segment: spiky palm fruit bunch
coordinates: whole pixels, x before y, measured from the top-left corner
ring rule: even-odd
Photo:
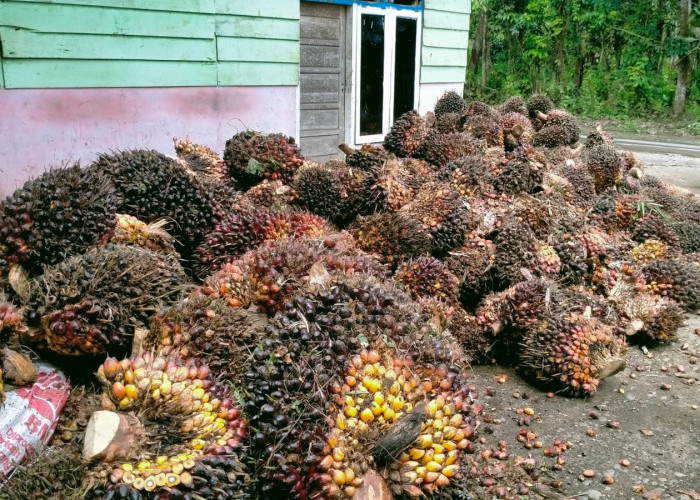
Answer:
[[[497,192],[510,194],[527,193],[531,192],[542,183],[545,165],[541,162],[531,158],[524,154],[518,154],[508,158],[494,170],[492,170],[493,178],[493,185]]]
[[[528,115],[528,110],[525,104],[525,100],[521,96],[515,95],[506,99],[499,107],[499,111],[504,115],[511,113],[517,113],[525,116],[526,118]]]
[[[372,198],[376,211],[388,210],[395,211],[412,201],[421,186],[425,183],[434,180],[435,175],[433,170],[425,161],[411,158],[403,158],[399,159],[388,159],[376,173],[376,181],[372,189]]]
[[[446,133],[459,132],[463,131],[464,122],[466,117],[461,113],[452,112],[448,113],[444,113],[436,115],[435,124],[435,128],[441,133]]]
[[[463,156],[476,155],[482,153],[483,148],[481,144],[470,134],[463,132],[455,132],[446,134],[442,134],[435,130],[431,130],[423,142],[419,150],[415,152],[415,156],[424,160],[440,168],[453,160]]]
[[[245,359],[249,354],[248,347],[257,344],[262,337],[267,320],[264,315],[239,307],[235,308],[230,306],[227,300],[217,297],[211,289],[200,289],[168,308],[164,308],[151,317],[148,334],[144,342],[144,347],[153,348],[163,356],[177,355],[185,359],[193,357],[208,360],[209,367],[217,374],[236,381],[242,375]]]
[[[321,461],[330,451],[327,441],[329,417],[336,415],[332,395],[340,392],[343,386],[346,366],[352,356],[360,352],[363,343],[392,342],[398,346],[421,318],[407,306],[412,302],[406,295],[364,280],[343,278],[319,288],[316,292],[300,291],[288,301],[266,330],[266,338],[255,347],[242,380],[237,385],[246,398],[245,413],[250,417],[250,428],[256,430],[248,436],[251,447],[251,473],[259,478],[252,493],[265,498],[314,498],[322,493],[326,478],[318,467]]]
[[[139,247],[110,244],[104,247],[97,247],[80,256],[74,256],[62,263],[46,269],[43,275],[33,280],[25,313],[29,326],[41,329],[43,339],[50,349],[60,354],[74,355],[108,353],[117,355],[129,351],[135,328],[147,324],[149,316],[162,306],[174,302],[187,282],[183,269],[174,257]]]
[[[632,238],[639,243],[650,239],[654,239],[665,243],[670,249],[680,251],[680,242],[678,236],[669,221],[655,214],[650,214],[636,220],[634,224]]]
[[[494,243],[481,237],[474,233],[467,235],[465,243],[462,247],[450,251],[444,259],[445,265],[459,280],[460,300],[464,308],[473,309],[483,296],[490,291],[493,285],[490,271],[495,260],[496,249]]]
[[[347,166],[334,169],[339,181],[338,187],[342,203],[342,217],[339,218],[338,223],[343,224],[347,224],[353,220],[359,215],[366,215],[374,213],[375,211],[383,209],[383,200],[377,193],[375,188],[377,179],[377,168],[369,171]]]
[[[442,96],[437,101],[434,107],[434,113],[436,117],[448,113],[461,113],[466,110],[467,106],[465,101],[462,96],[452,89],[444,92]]]
[[[538,263],[538,270],[540,275],[552,277],[558,275],[561,269],[561,260],[553,246],[539,242],[538,241],[536,248],[536,256]]]
[[[468,104],[466,109],[464,112],[465,116],[469,117],[480,116],[486,116],[491,117],[498,121],[500,117],[500,113],[493,107],[484,102],[480,101],[473,101]]]
[[[206,146],[194,143],[187,138],[183,140],[173,138],[174,146],[177,157],[185,162],[186,166],[196,174],[206,176],[218,181],[223,182],[227,181],[227,171],[226,166],[222,158],[210,148]]]
[[[122,200],[117,212],[134,216],[147,223],[162,219],[171,221],[167,229],[175,238],[177,249],[187,258],[217,219],[217,204],[214,198],[192,174],[175,160],[153,150],[133,150],[100,155],[89,169],[99,171],[111,178]]]
[[[599,125],[597,128],[589,133],[583,145],[588,149],[590,149],[601,145],[614,146],[614,140],[613,135],[603,130]]]
[[[588,204],[592,201],[596,194],[595,179],[584,165],[578,165],[573,161],[566,161],[563,166],[559,167],[555,172],[568,180],[571,184],[572,203],[580,206],[584,206]]]
[[[107,477],[112,489],[124,483],[137,491],[156,492],[146,498],[158,498],[158,494],[180,489],[183,493],[195,485],[194,476],[199,470],[218,465],[226,469],[229,464],[239,475],[244,470],[237,456],[243,449],[242,441],[247,432],[247,423],[232,400],[233,396],[227,386],[218,382],[208,366],[200,360],[164,356],[147,352],[140,356],[133,355],[125,359],[108,358],[98,369],[97,376],[104,388],[103,408],[113,411],[129,411],[131,416],[139,420],[142,426],[142,446],[130,452],[119,465],[108,467]],[[234,475],[224,481],[234,499],[236,489],[247,487]],[[224,457],[221,462],[211,457]],[[209,467],[196,467],[200,463]]]
[[[426,139],[431,130],[431,125],[427,118],[420,115],[415,111],[408,111],[399,117],[394,123],[389,132],[385,137],[383,145],[386,151],[400,157],[414,156]]]
[[[617,185],[622,181],[623,175],[622,169],[623,164],[621,156],[615,151],[614,147],[603,145],[592,147],[588,150],[584,158],[588,170],[595,179],[596,192],[601,193],[606,189]]]
[[[510,219],[503,222],[503,224],[494,240],[496,251],[493,272],[498,286],[507,287],[524,279],[522,268],[532,272],[539,266],[538,243],[534,233],[528,226],[515,219]]]
[[[559,392],[574,396],[589,396],[595,394],[601,380],[623,369],[625,364],[621,357],[626,348],[623,340],[614,333],[613,328],[594,317],[576,313],[567,313],[563,308],[555,313],[546,315],[529,329],[522,338],[518,363],[523,372],[532,376],[546,384],[556,387]]]
[[[581,214],[573,210],[571,206],[555,196],[549,195],[542,192],[533,195],[521,195],[514,199],[511,213],[519,220],[530,227],[538,238],[545,240],[553,233],[576,230],[582,227]]]
[[[452,249],[462,245],[467,232],[475,228],[475,224],[468,206],[460,197],[460,193],[448,184],[440,182],[430,182],[422,185],[414,200],[401,209],[401,213],[418,222],[424,231],[429,233],[431,238],[431,250],[434,255],[440,256]]]
[[[538,119],[538,113],[542,113],[546,114],[554,108],[554,104],[550,98],[544,94],[532,94],[528,99],[526,103],[528,114],[531,119]]]
[[[430,231],[425,229],[421,223],[402,211],[394,212],[380,213],[364,217],[358,217],[356,221],[348,227],[348,231],[355,238],[357,245],[361,250],[376,255],[385,263],[392,266],[407,258],[417,256],[431,252],[432,246],[432,240]]]
[[[451,273],[443,262],[431,256],[422,256],[400,264],[394,276],[399,283],[403,284],[414,299],[421,297],[434,297],[449,303],[457,303],[459,294],[459,279]]]
[[[609,296],[611,301],[615,304],[620,315],[627,323],[626,333],[628,341],[643,344],[655,344],[667,342],[675,338],[675,333],[683,324],[686,314],[677,302],[669,298],[638,290],[627,282],[620,282],[614,287]]]
[[[587,251],[576,236],[567,232],[562,232],[553,236],[550,241],[552,246],[559,257],[561,266],[558,278],[563,284],[570,285],[578,285],[582,284],[589,270],[587,258]]]
[[[309,163],[299,170],[294,179],[292,186],[297,194],[298,203],[315,213],[333,220],[337,220],[343,217],[344,203],[341,196],[341,189],[340,180],[334,168],[328,165]]]
[[[42,265],[57,264],[72,255],[83,253],[91,246],[104,243],[111,233],[116,222],[114,215],[119,202],[113,185],[103,173],[88,169],[81,169],[79,165],[68,168],[50,170],[37,178],[29,181],[0,203],[0,278],[7,277],[12,266],[21,265],[32,275],[40,274]]]
[[[680,221],[671,223],[671,227],[677,235],[678,239],[679,245],[683,253],[691,253],[700,251],[700,224],[693,221]]]
[[[390,156],[384,148],[375,146],[368,144],[362,145],[359,150],[352,149],[346,144],[341,144],[340,148],[346,155],[345,161],[348,167],[352,168],[356,168],[370,172],[380,168],[388,160]]]
[[[448,183],[456,189],[462,197],[471,197],[484,191],[488,191],[488,184],[490,180],[490,174],[488,166],[481,156],[464,156],[451,161],[439,170],[437,174],[437,180]]]
[[[525,144],[532,144],[535,136],[535,131],[529,119],[525,115],[518,112],[506,112],[501,117],[499,123],[503,133],[503,146],[506,151],[511,151]]]
[[[328,498],[352,498],[367,471],[374,469],[381,473],[393,494],[417,497],[433,494],[449,495],[457,477],[466,472],[464,453],[474,452],[476,436],[476,416],[482,409],[467,399],[469,391],[463,372],[449,369],[446,365],[424,366],[397,357],[385,356],[374,350],[364,350],[352,358],[347,371],[346,382],[334,398],[339,411],[327,442],[329,450],[319,464],[325,484],[324,491]]]
[[[580,133],[580,128],[575,118],[570,114],[562,110],[551,110],[546,114],[542,113],[538,115],[542,123],[534,138],[533,143],[536,146],[542,146],[550,148],[561,146],[569,146],[574,145],[578,141]]]
[[[228,176],[236,181],[236,186],[245,191],[265,179],[274,180],[280,180],[286,184],[290,183],[298,169],[303,165],[304,159],[298,146],[293,138],[280,133],[268,134],[250,130],[246,130],[236,134],[225,143],[224,160],[228,170]]]
[[[646,290],[647,286],[640,264],[632,260],[613,260],[603,265],[596,265],[587,277],[590,286],[590,290],[604,297],[612,297],[621,291],[626,290],[633,290],[638,293]]]
[[[240,200],[240,204],[249,204],[253,206],[273,208],[290,206],[296,199],[296,194],[291,186],[286,185],[281,180],[270,181],[266,179],[260,183],[252,187],[244,193]]]
[[[593,259],[597,257],[602,257],[611,251],[614,245],[614,242],[611,236],[594,226],[589,226],[577,234],[577,238],[586,250],[587,259]]]
[[[475,138],[484,141],[487,147],[504,147],[504,132],[498,120],[494,116],[488,115],[467,116],[463,124],[462,130],[470,134]]]
[[[692,312],[700,308],[700,268],[691,263],[673,259],[653,260],[643,268],[643,273],[649,290],[653,293],[676,300],[685,310]]]
[[[174,246],[172,237],[163,227],[168,223],[164,220],[158,221],[148,224],[132,216],[124,214],[116,214],[117,222],[114,232],[109,241],[109,243],[139,246],[153,251],[167,254],[176,255],[176,251]]]

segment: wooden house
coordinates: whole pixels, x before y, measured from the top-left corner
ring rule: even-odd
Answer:
[[[333,0],[0,0],[0,197],[8,194],[29,177],[43,172],[45,168],[80,160],[85,165],[103,150],[147,147],[171,154],[173,137],[189,138],[221,151],[227,138],[240,130],[254,129],[266,132],[280,132],[296,137],[306,156],[321,160],[338,155],[337,144],[344,142],[355,145],[381,141],[394,119],[407,110],[429,111],[444,90],[462,91],[467,57],[470,0],[407,0],[381,1]]]

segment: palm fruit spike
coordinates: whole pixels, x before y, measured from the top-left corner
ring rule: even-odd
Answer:
[[[474,115],[466,118],[462,126],[462,130],[469,133],[477,139],[483,140],[487,147],[504,147],[504,132],[497,118],[489,115]]]
[[[430,232],[424,229],[420,223],[402,211],[394,213],[381,213],[365,217],[359,217],[348,229],[357,242],[358,247],[362,250],[378,256],[384,262],[391,266],[398,264],[403,259],[420,255],[431,252],[432,240]]]
[[[503,144],[506,151],[510,151],[524,144],[532,144],[535,136],[535,131],[531,123],[524,114],[517,112],[508,112],[501,117],[499,122],[503,132]]]
[[[680,247],[683,253],[691,253],[700,251],[700,224],[692,221],[679,221],[671,224],[672,229],[673,229],[678,237]]]
[[[602,126],[598,125],[595,130],[591,131],[588,135],[584,144],[586,148],[590,149],[596,146],[603,145],[614,146],[614,141],[613,137],[610,133],[603,131]]]
[[[392,492],[397,495],[412,492],[417,494],[442,493],[448,496],[454,486],[452,480],[464,466],[463,455],[474,451],[476,416],[481,408],[468,402],[466,396],[469,390],[461,372],[449,369],[446,365],[426,366],[371,350],[363,350],[360,354],[353,357],[346,371],[347,377],[357,381],[343,387],[335,399],[340,408],[327,442],[329,450],[319,464],[325,479],[325,490],[330,498],[351,498],[355,490],[355,479],[377,471],[382,475]],[[369,457],[364,451],[369,445],[372,451]]]
[[[522,148],[513,152],[511,157],[506,157],[506,160],[495,169],[492,169],[493,179],[492,183],[497,192],[510,194],[527,193],[532,192],[542,184],[545,167],[545,163],[529,156],[529,150]]]
[[[538,113],[538,118],[544,122],[541,128],[535,136],[534,145],[541,145],[549,147],[553,147],[565,145],[573,145],[579,140],[580,128],[576,119],[570,114],[562,110],[553,109],[546,113]]]
[[[444,113],[436,116],[435,123],[435,128],[441,133],[446,133],[459,132],[463,131],[464,122],[466,118],[463,114],[454,112]]]
[[[585,158],[586,166],[595,179],[596,191],[599,193],[610,187],[617,185],[622,181],[623,174],[622,170],[623,164],[621,156],[615,150],[613,146],[601,145],[592,148],[586,153]]]
[[[386,151],[400,157],[414,156],[426,139],[431,129],[430,124],[426,118],[420,115],[415,111],[408,111],[399,117],[394,123],[389,132],[385,137],[383,145]]]
[[[247,130],[234,135],[231,139],[227,140],[224,155],[229,177],[235,180],[237,186],[243,190],[247,190],[264,179],[279,180],[287,184],[291,182],[297,170],[302,166],[304,159],[293,138],[278,133],[274,134],[266,134],[255,131]]]
[[[452,160],[464,156],[481,154],[484,146],[467,132],[458,132],[442,134],[436,130],[432,130],[425,138],[420,147],[414,154],[415,157],[420,158],[438,167],[442,167]]]
[[[596,318],[578,314],[562,314],[563,310],[547,315],[531,327],[522,338],[518,364],[521,369],[546,384],[556,387],[560,392],[576,396],[589,396],[595,393],[601,380],[620,371],[625,365],[621,356],[625,349],[624,341],[614,335],[611,327],[604,324]]]
[[[196,144],[192,142],[187,138],[183,141],[173,137],[174,147],[178,158],[184,161],[187,167],[198,175],[206,176],[224,183],[227,177],[226,167],[223,161],[219,155],[207,146]]]
[[[487,186],[490,180],[490,175],[487,164],[481,156],[464,156],[456,159],[448,163],[437,172],[437,180],[448,183],[458,191],[462,197],[469,197],[488,191]]]
[[[438,182],[431,182],[423,185],[412,202],[402,208],[401,212],[420,223],[424,231],[429,232],[431,236],[432,253],[437,256],[445,255],[449,251],[462,245],[464,241],[465,235],[468,231],[475,229],[475,222],[472,218],[469,208],[461,198],[459,192],[446,183]]]
[[[174,257],[138,247],[110,244],[104,247],[95,248],[80,256],[75,256],[60,264],[46,269],[44,274],[31,282],[31,291],[25,313],[30,327],[41,328],[49,348],[61,354],[73,355],[107,353],[122,354],[129,350],[135,327],[147,324],[148,317],[162,305],[176,300],[187,281],[181,266]]]
[[[110,239],[110,243],[118,244],[133,245],[145,248],[157,252],[174,255],[176,251],[173,244],[173,238],[163,227],[168,223],[164,220],[158,221],[148,224],[132,216],[124,214],[116,214],[117,222],[114,233]]]
[[[669,259],[652,261],[644,267],[643,272],[649,290],[655,294],[665,296],[675,300],[686,310],[691,312],[697,310],[700,305],[700,269],[691,263]]]
[[[502,288],[516,283],[524,278],[521,270],[526,269],[534,273],[539,264],[539,259],[537,255],[537,241],[534,233],[529,227],[516,220],[505,220],[494,241],[496,252],[494,263],[494,276]]]
[[[176,354],[184,358],[192,357],[208,359],[210,368],[229,379],[239,379],[245,358],[248,354],[244,346],[257,344],[267,322],[265,316],[239,307],[233,309],[227,300],[220,298],[209,288],[205,287],[194,292],[185,300],[176,303],[152,316],[146,345],[165,355]]]
[[[475,233],[471,233],[463,246],[448,253],[444,260],[447,267],[460,281],[460,301],[465,308],[472,310],[485,294],[491,290],[493,284],[490,272],[495,258],[495,245],[490,241],[482,238]]]
[[[595,195],[595,179],[589,172],[585,166],[576,164],[573,160],[564,162],[566,163],[558,169],[557,173],[568,180],[571,184],[572,202],[578,205],[591,202]]]
[[[421,160],[409,158],[391,158],[385,162],[377,172],[375,183],[372,187],[373,199],[377,211],[389,210],[394,212],[412,201],[421,185],[434,179],[434,173],[427,163]]]
[[[461,113],[467,108],[466,103],[462,96],[452,90],[448,91],[445,91],[441,97],[437,101],[434,107],[434,113],[436,117],[446,113]]]
[[[0,203],[0,278],[6,278],[12,266],[21,265],[33,276],[42,273],[42,265],[54,265],[73,255],[85,252],[89,247],[103,243],[108,239],[116,222],[113,215],[118,204],[114,186],[104,174],[90,169],[81,169],[78,164],[68,168],[50,170],[37,178],[29,181]]]
[[[451,273],[443,262],[431,256],[423,256],[401,264],[395,274],[395,279],[406,287],[414,299],[421,297],[435,297],[450,303],[456,303],[458,299],[459,287],[459,279]]]
[[[121,448],[127,459],[113,466],[107,474],[108,480],[115,485],[126,484],[138,490],[157,491],[182,485],[188,489],[194,484],[193,476],[202,469],[198,464],[216,465],[219,456],[225,456],[240,470],[239,454],[246,453],[241,441],[246,434],[247,425],[240,415],[240,411],[231,401],[232,395],[228,387],[217,383],[208,366],[195,359],[184,360],[178,357],[166,357],[148,352],[142,356],[134,356],[121,360],[109,358],[98,368],[97,377],[103,385],[105,408],[109,410],[131,411],[127,420],[137,418],[139,423],[127,422],[129,428],[143,426],[139,432],[144,436],[140,443],[135,443],[135,449]],[[86,441],[90,451],[111,452],[119,442],[105,443],[98,439]],[[120,413],[106,415],[116,424],[115,439],[125,435],[120,429],[124,421]]]
[[[90,168],[103,173],[111,178],[121,198],[121,204],[117,212],[133,216],[147,223],[162,219],[170,220],[168,231],[174,236],[177,248],[186,259],[216,220],[217,203],[199,180],[177,161],[154,150],[133,150],[100,155]]]
[[[587,251],[580,243],[575,236],[569,233],[562,233],[555,235],[552,239],[552,246],[559,257],[561,264],[559,278],[563,284],[570,285],[578,285],[583,283],[584,277],[588,272]]]
[[[357,168],[361,170],[372,172],[381,167],[389,158],[389,154],[381,147],[374,146],[369,144],[362,145],[361,149],[357,150],[344,143],[338,147],[346,156],[345,161],[349,168]]]

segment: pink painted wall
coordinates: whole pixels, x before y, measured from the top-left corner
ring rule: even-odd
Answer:
[[[239,131],[253,129],[265,132],[278,132],[297,137],[297,86],[280,86],[276,87],[224,87],[57,89],[0,89],[0,199],[10,194],[29,178],[40,174],[48,167],[79,161],[84,165],[89,164],[97,153],[115,149],[152,148],[167,154],[174,154],[172,137],[184,138],[188,136],[195,142],[206,145],[221,153],[226,140]]]

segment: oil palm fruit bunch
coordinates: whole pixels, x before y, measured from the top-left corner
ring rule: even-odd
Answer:
[[[185,299],[159,311],[151,317],[148,334],[144,345],[165,356],[176,355],[186,359],[190,358],[207,359],[210,369],[221,376],[235,381],[240,377],[245,358],[249,353],[248,347],[258,344],[268,320],[262,314],[239,307],[231,307],[226,300],[216,297],[211,290],[197,289]]]
[[[238,188],[245,191],[265,179],[274,180],[280,180],[286,184],[291,182],[296,172],[304,164],[304,159],[293,138],[280,133],[266,134],[257,131],[247,130],[236,134],[225,143],[224,160],[228,170],[228,176],[235,181]]]
[[[438,132],[443,133],[462,132],[466,117],[463,113],[450,112],[452,113],[443,113],[435,116],[435,123],[434,127]]]
[[[693,221],[679,221],[671,223],[671,227],[677,235],[680,247],[683,253],[691,253],[700,251],[700,224]]]
[[[36,370],[32,378],[33,364],[21,354],[18,352],[19,346],[19,337],[26,329],[21,312],[14,305],[7,301],[4,295],[0,291],[0,404],[4,403],[5,399],[5,393],[3,387],[3,379],[16,377],[23,379],[21,382],[30,382],[36,375]],[[8,361],[12,366],[10,371],[15,373],[7,373],[8,365]],[[13,359],[6,359],[9,355]],[[16,355],[23,356],[21,358]],[[25,385],[21,383],[17,385]]]
[[[114,490],[125,484],[151,498],[158,498],[158,494],[180,489],[186,492],[204,486],[195,482],[194,478],[200,472],[212,474],[230,489],[233,498],[238,498],[234,490],[246,487],[240,479],[243,469],[238,456],[246,452],[242,440],[247,432],[247,423],[232,400],[232,395],[228,387],[218,382],[207,364],[193,358],[186,359],[147,352],[124,359],[108,358],[97,370],[97,376],[103,387],[103,406],[107,411],[94,414],[87,428],[83,456],[92,462],[105,461],[103,468],[107,470],[105,490]],[[223,474],[223,478],[208,470],[219,466],[226,471],[231,469],[238,474]],[[113,437],[105,443],[99,432],[113,430]],[[114,465],[107,464],[115,460],[122,460]]]
[[[132,216],[124,214],[116,214],[117,222],[114,232],[109,241],[110,243],[117,244],[132,245],[145,248],[153,251],[167,254],[176,255],[176,251],[173,243],[173,237],[163,228],[167,223],[165,220],[156,221],[148,224]]]
[[[346,371],[345,383],[333,399],[338,410],[327,443],[327,447],[318,467],[323,484],[323,491],[327,498],[352,498],[368,473],[379,473],[394,494],[413,498],[433,494],[449,495],[455,488],[455,479],[466,473],[465,454],[475,451],[477,415],[482,409],[468,399],[469,390],[464,373],[455,367],[451,369],[446,365],[423,365],[372,349],[365,349],[352,357]]]
[[[499,106],[499,111],[504,115],[510,113],[518,113],[527,117],[528,115],[528,110],[525,104],[524,99],[520,96],[515,95],[508,98]]]
[[[459,192],[448,184],[443,182],[430,182],[423,185],[412,202],[402,207],[401,212],[406,214],[410,218],[419,222],[422,229],[430,234],[431,240],[431,250],[434,255],[439,256],[445,255],[448,251],[463,244],[466,233],[476,227],[468,206],[461,198]]]
[[[450,251],[444,259],[444,263],[451,272],[458,278],[460,302],[465,308],[472,310],[486,293],[493,289],[492,277],[490,272],[494,262],[496,250],[492,241],[483,238],[473,231],[466,238],[465,244],[461,247]]]
[[[632,238],[638,242],[643,242],[647,240],[652,239],[660,241],[667,245],[673,251],[680,252],[680,242],[677,234],[669,220],[665,219],[658,215],[653,213],[640,218],[634,221]]]
[[[662,259],[649,262],[642,270],[649,290],[653,293],[676,300],[686,311],[693,312],[700,306],[700,268],[694,264],[674,259]]]
[[[241,204],[247,204],[258,207],[277,208],[282,208],[291,206],[296,199],[296,194],[291,186],[284,184],[281,180],[271,181],[266,179],[245,192],[240,201]]]
[[[558,277],[564,285],[578,285],[582,284],[589,270],[586,249],[580,243],[576,236],[567,232],[561,232],[552,236],[549,240],[552,247],[558,256],[560,261],[560,271]]]
[[[174,146],[177,157],[182,160],[189,169],[199,175],[205,176],[224,183],[227,179],[227,173],[226,166],[220,156],[210,148],[206,146],[194,143],[187,138],[182,140],[173,137]]]
[[[403,210],[396,212],[385,212],[358,218],[348,227],[348,231],[355,239],[357,246],[362,250],[376,256],[383,262],[392,267],[396,265],[404,259],[430,253],[433,246],[433,239],[430,231],[424,228],[424,225]]]
[[[595,179],[584,165],[579,165],[573,160],[569,161],[567,160],[563,165],[555,170],[557,174],[563,177],[571,183],[571,202],[579,206],[585,205],[591,202],[595,196]]]
[[[464,156],[451,161],[441,168],[437,174],[437,180],[448,183],[459,192],[461,196],[466,198],[491,191],[489,184],[492,180],[490,174],[488,166],[483,158],[479,156]]]
[[[538,242],[533,231],[528,226],[513,218],[505,220],[493,242],[496,248],[493,271],[497,286],[506,287],[516,283],[524,279],[522,268],[534,273],[539,265]]]
[[[376,212],[387,210],[392,211],[398,210],[413,200],[421,186],[425,183],[434,180],[434,172],[430,165],[421,160],[410,158],[390,158],[376,171],[376,180],[372,188],[371,199]]]
[[[591,131],[588,135],[585,142],[584,141],[584,146],[588,149],[601,145],[614,146],[614,140],[613,136],[609,133],[603,130],[601,126],[597,126],[595,130]]]
[[[626,349],[624,341],[615,334],[612,326],[604,323],[596,317],[578,313],[568,312],[563,308],[553,308],[557,310],[541,318],[525,332],[521,341],[518,365],[523,372],[550,386],[556,387],[557,391],[572,396],[590,396],[596,392],[601,380],[620,371],[625,365],[622,355]]]
[[[464,113],[466,117],[483,116],[493,117],[497,122],[500,118],[500,114],[497,109],[491,106],[484,102],[480,101],[473,101],[468,104],[466,109]]]
[[[426,255],[403,263],[397,268],[394,278],[406,288],[414,299],[421,297],[427,298],[433,297],[455,305],[458,301],[459,289],[459,279],[449,271],[448,267],[441,261],[431,256]]]
[[[438,167],[441,167],[453,160],[463,156],[476,155],[481,154],[483,150],[483,145],[470,134],[463,132],[456,132],[444,134],[432,129],[425,138],[420,147],[413,156],[423,159],[429,163]]]
[[[443,114],[452,113],[460,114],[467,109],[466,103],[462,96],[453,90],[445,91],[437,101],[434,107],[434,113],[436,117],[438,117]]]
[[[72,255],[81,254],[91,247],[105,242],[109,237],[116,222],[114,215],[119,202],[113,185],[103,173],[88,169],[81,169],[78,164],[68,168],[50,170],[33,180],[28,181],[19,189],[0,203],[0,278],[6,278],[12,266],[21,265],[31,276],[42,273],[42,265],[57,264]]]
[[[531,154],[533,150],[526,148],[520,148],[506,155],[505,161],[499,163],[496,167],[491,169],[491,173],[493,177],[492,183],[495,189],[499,193],[513,194],[524,193],[529,193],[541,185],[546,167],[546,163],[536,156]]]
[[[528,99],[526,103],[528,114],[531,119],[539,119],[538,113],[546,114],[554,108],[554,104],[548,96],[544,94],[533,94]]]
[[[570,146],[578,142],[580,133],[580,127],[576,119],[572,115],[565,111],[556,109],[552,109],[546,113],[538,112],[537,116],[543,122],[541,127],[535,135],[533,143],[536,146],[554,147],[566,145]]]
[[[82,255],[72,257],[56,266],[46,268],[43,275],[34,279],[30,285],[30,294],[25,310],[28,326],[41,331],[36,337],[58,354],[73,355],[108,353],[118,355],[129,351],[135,328],[148,324],[148,317],[163,305],[174,302],[187,282],[183,269],[174,257],[136,246],[108,244],[104,247],[96,247]]]
[[[344,143],[339,146],[340,150],[346,154],[345,162],[348,167],[370,172],[377,170],[391,157],[384,148],[380,146],[374,146],[370,144],[363,144],[359,150],[352,148]]]
[[[484,141],[487,147],[504,147],[504,132],[497,117],[490,115],[478,114],[480,115],[468,116],[463,122],[462,130],[470,134],[475,138]]]
[[[532,144],[535,136],[535,131],[530,121],[525,114],[518,112],[504,112],[499,121],[503,134],[503,146],[507,152],[525,144]]]
[[[428,136],[431,131],[432,125],[427,117],[421,116],[415,111],[408,111],[399,117],[394,123],[390,130],[385,137],[383,144],[386,151],[400,157],[414,156]]]
[[[162,219],[169,220],[168,231],[175,238],[177,250],[187,259],[207,230],[211,228],[216,219],[216,202],[195,176],[175,160],[153,150],[133,150],[100,155],[90,168],[102,173],[111,179],[121,199],[118,212],[136,217],[147,223]]]
[[[603,144],[592,148],[585,153],[584,160],[588,170],[594,178],[597,193],[601,193],[606,189],[617,185],[622,182],[623,176],[623,163],[621,155],[615,151],[614,147]]]
[[[665,242],[655,239],[650,238],[650,239],[645,240],[630,250],[630,254],[633,259],[640,262],[645,263],[655,260],[673,257],[677,253],[676,249],[672,247]]]

